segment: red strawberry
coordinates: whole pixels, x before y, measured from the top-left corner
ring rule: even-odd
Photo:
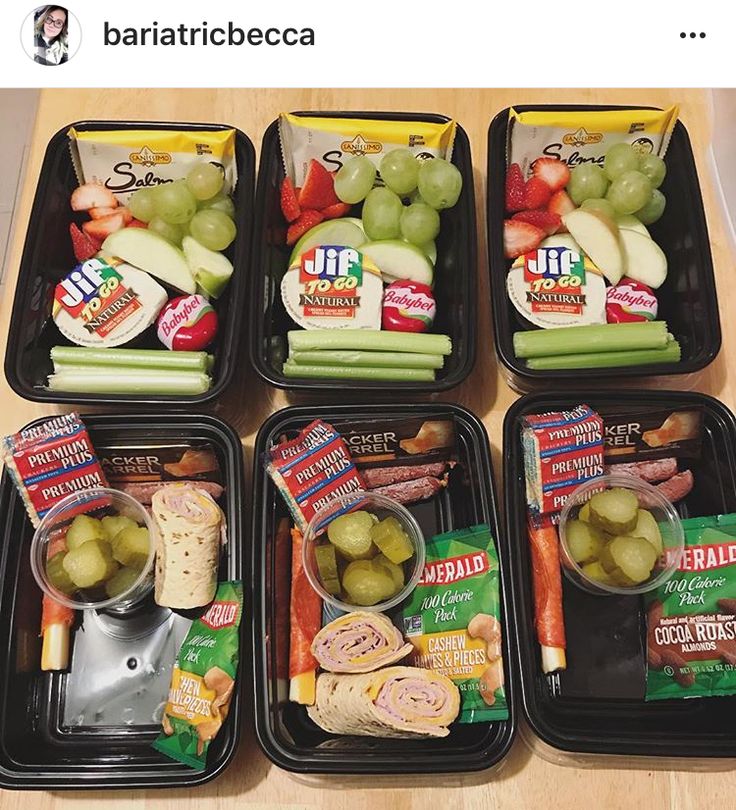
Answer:
[[[116,212],[117,210],[116,208],[107,206],[109,207],[98,207],[89,209],[87,212],[92,219],[98,219]]]
[[[282,212],[287,222],[292,222],[298,219],[301,213],[297,195],[290,177],[285,177],[281,184],[280,202]]]
[[[95,256],[99,251],[102,243],[81,231],[75,223],[70,223],[69,230],[74,254],[77,261],[82,262]]]
[[[334,191],[334,175],[328,171],[319,161],[311,158],[299,197],[299,204],[301,208],[321,210],[340,202]]]
[[[524,191],[524,208],[528,210],[546,207],[551,197],[552,192],[545,182],[536,177],[532,177],[526,183]]]
[[[545,210],[532,210],[515,213],[512,217],[512,220],[527,222],[540,228],[545,231],[547,235],[551,235],[557,232],[561,224],[561,219],[559,215]]]
[[[126,227],[131,228],[146,228],[148,227],[147,223],[146,223],[134,218],[133,218],[127,223]]]
[[[575,205],[565,190],[559,190],[553,194],[547,206],[547,211],[557,215],[561,218],[566,214],[576,209]],[[567,232],[567,228],[562,223],[559,227],[558,232]]]
[[[324,219],[333,219],[342,217],[349,213],[351,206],[350,204],[341,202],[327,207],[321,210]]]
[[[73,190],[70,200],[72,210],[77,211],[105,207],[115,208],[119,205],[117,200],[111,191],[101,184],[97,183],[86,183]]]
[[[125,227],[125,220],[123,215],[115,213],[99,219],[93,220],[83,223],[82,228],[85,234],[93,238],[102,241],[112,233]]]
[[[504,225],[504,251],[507,258],[512,259],[535,250],[546,235],[545,231],[538,227],[529,223],[517,220],[505,220]]]
[[[570,179],[570,172],[566,164],[559,159],[547,157],[540,157],[532,165],[533,176],[542,180],[552,191],[556,191],[565,187]]]
[[[324,218],[322,212],[315,210],[304,210],[297,220],[288,228],[286,242],[287,245],[293,245],[309,230],[321,222]]]
[[[505,203],[507,212],[515,212],[525,209],[524,194],[525,184],[522,172],[519,164],[513,163],[507,168],[505,191]]]

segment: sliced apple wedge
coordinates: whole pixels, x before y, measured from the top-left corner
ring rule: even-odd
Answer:
[[[650,233],[644,224],[639,221],[634,215],[623,215],[616,218],[616,224],[621,231],[623,229],[636,231],[647,237],[650,237]]]
[[[583,250],[600,270],[609,282],[613,285],[617,284],[624,273],[624,258],[618,229],[614,223],[606,217],[594,212],[581,209],[577,209],[563,216],[563,223]]]
[[[217,251],[213,251],[205,247],[190,236],[185,236],[182,241],[182,248],[191,272],[198,286],[204,290],[209,297],[218,298],[226,286],[233,272],[233,265],[225,255]]]
[[[624,252],[626,268],[625,275],[648,286],[653,289],[659,288],[666,278],[668,268],[666,256],[658,245],[650,238],[632,230],[623,229],[620,234]]]

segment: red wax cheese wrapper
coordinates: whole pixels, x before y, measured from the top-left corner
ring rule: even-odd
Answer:
[[[157,334],[160,341],[168,348],[172,350],[197,351],[202,350],[209,346],[217,333],[218,321],[216,312],[203,295],[186,295],[171,299],[160,312],[157,323]]]
[[[608,323],[616,323],[653,320],[657,317],[658,305],[656,296],[648,286],[628,278],[624,278],[617,285],[609,287],[606,292],[606,314]]]
[[[408,281],[397,281],[390,284],[384,291],[382,319],[382,329],[391,331],[414,332],[425,332],[432,326],[436,312],[436,305],[432,290],[429,286],[418,282]]]

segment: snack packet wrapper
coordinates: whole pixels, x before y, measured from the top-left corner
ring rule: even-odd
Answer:
[[[682,520],[685,537],[685,547],[677,569],[671,579],[652,592],[645,594],[647,613],[647,678],[645,699],[649,701],[678,698],[736,695],[736,513],[709,517]]]
[[[451,120],[444,123],[420,121],[337,118],[297,115],[283,112],[279,118],[279,132],[285,172],[297,187],[302,186],[310,159],[319,160],[330,172],[339,169],[347,158],[358,155],[365,155],[378,167],[386,153],[396,148],[408,148],[420,159],[442,158],[450,160],[456,131],[456,122]]]
[[[155,749],[169,757],[199,770],[205,767],[208,747],[226,719],[234,690],[239,654],[240,627],[243,605],[243,590],[241,581],[219,583],[214,600],[204,614],[193,622],[181,647],[173,670],[169,693],[162,720],[162,731],[152,745]]]
[[[460,690],[461,706],[458,723],[475,723],[503,720],[509,717],[504,687],[504,678],[498,556],[489,526],[479,525],[435,536],[426,542],[426,561],[423,573],[402,613],[402,627],[405,639],[415,647],[407,660],[408,665],[426,668],[450,677]]]
[[[234,190],[237,180],[237,170],[235,156],[235,130],[138,130],[132,129],[79,131],[72,127],[68,132],[71,152],[77,178],[80,184],[88,182],[101,183],[113,192],[121,205],[126,205],[132,193],[141,188],[151,187],[184,178],[193,165],[203,162],[213,162],[224,170],[224,193]]]
[[[518,112],[512,108],[509,113],[509,122],[507,132],[507,149],[508,163],[518,163],[524,176],[528,176],[532,162],[541,156],[560,159],[572,168],[583,163],[594,163],[602,166],[606,151],[614,144],[622,142],[629,143],[642,152],[664,157],[677,119],[678,107],[674,106],[666,110],[652,109],[580,110],[549,111],[541,110]]]

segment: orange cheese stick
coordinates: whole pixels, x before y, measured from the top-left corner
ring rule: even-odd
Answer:
[[[41,669],[45,671],[65,669],[68,665],[69,657],[69,628],[73,625],[75,618],[73,610],[57,602],[49,596],[44,593],[42,605],[41,636],[43,636],[41,662]],[[47,552],[48,559],[66,550],[66,541],[65,534],[60,533],[49,541]]]
[[[321,625],[322,602],[320,597],[311,586],[303,569],[302,560],[303,537],[300,531],[295,528],[291,530],[292,540],[292,568],[290,610],[290,643],[289,656],[290,700],[305,705],[313,705],[316,697],[316,673],[318,665],[311,652],[311,644]]]

